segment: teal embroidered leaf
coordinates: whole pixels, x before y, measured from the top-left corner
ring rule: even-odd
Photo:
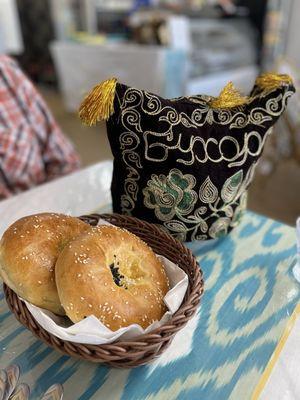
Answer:
[[[192,238],[193,236],[193,240],[201,240],[199,241],[205,240],[207,239],[207,235],[195,235],[197,236],[193,235]]]
[[[207,211],[207,207],[203,206],[201,207],[200,207],[195,211],[195,215],[198,216],[205,214]]]
[[[215,238],[219,238],[225,236],[227,233],[230,222],[230,219],[226,217],[222,217],[215,221],[211,226],[209,230],[209,233],[210,237]]]
[[[207,232],[208,228],[207,222],[206,221],[202,219],[202,220],[199,221],[199,225],[202,232],[205,233]]]
[[[223,210],[224,212],[227,217],[232,217],[233,215],[233,210],[231,205],[226,205],[225,209],[224,207]]]
[[[164,225],[170,230],[174,232],[182,233],[186,232],[186,225],[185,227],[184,223],[177,221],[172,221],[168,222],[164,222],[166,223]]]
[[[221,196],[222,200],[226,203],[230,203],[234,201],[237,194],[242,183],[243,179],[243,172],[244,171],[240,170],[226,180],[222,188],[221,192]]]

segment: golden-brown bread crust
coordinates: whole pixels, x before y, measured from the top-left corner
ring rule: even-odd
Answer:
[[[62,251],[58,258],[55,273],[58,292],[61,302],[69,318],[75,323],[90,315],[94,315],[109,328],[114,331],[122,327],[135,323],[145,328],[156,320],[160,320],[166,310],[163,299],[168,290],[168,280],[163,266],[152,250],[140,239],[126,230],[110,226],[101,226],[85,232],[79,236]]]
[[[55,280],[55,264],[58,256],[64,247],[71,240],[86,230],[91,228],[90,226],[77,218],[72,217],[61,214],[47,213],[42,213],[21,218],[9,227],[4,234],[0,242],[0,275],[5,283],[22,298],[37,306],[47,309],[57,314],[64,315],[65,313],[61,306],[56,287]]]

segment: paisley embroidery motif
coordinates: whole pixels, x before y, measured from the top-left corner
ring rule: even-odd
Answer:
[[[209,176],[208,176],[200,188],[199,195],[200,200],[204,203],[212,203],[217,199],[218,195],[218,191],[214,184],[211,181]]]

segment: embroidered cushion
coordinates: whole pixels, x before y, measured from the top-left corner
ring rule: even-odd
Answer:
[[[218,98],[202,95],[172,99],[164,99],[154,94],[118,83],[115,79],[106,81],[95,87],[82,104],[80,114],[83,121],[91,125],[100,119],[107,119],[107,131],[114,159],[114,170],[111,188],[114,212],[130,215],[161,225],[173,235],[183,241],[217,238],[229,232],[238,222],[246,205],[247,189],[252,179],[257,162],[261,154],[270,129],[283,112],[289,98],[295,90],[289,76],[265,74],[257,79],[254,89],[249,97],[242,97],[230,83],[226,86]]]

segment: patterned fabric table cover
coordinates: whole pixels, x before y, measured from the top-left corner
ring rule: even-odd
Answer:
[[[152,364],[132,370],[117,370],[64,356],[53,350],[34,338],[32,334],[18,323],[9,311],[2,292],[0,290],[0,369],[14,363],[20,364],[23,380],[31,386],[34,400],[53,383],[61,383],[64,387],[65,399],[79,400],[96,399],[145,399],[149,400],[164,399],[212,400],[239,399],[250,399],[255,388],[283,332],[290,315],[299,301],[300,295],[299,286],[292,274],[296,251],[294,229],[260,216],[247,212],[238,228],[225,238],[209,243],[193,243],[188,245],[198,259],[203,270],[205,281],[205,292],[198,312],[183,330],[178,333],[169,349]]]

